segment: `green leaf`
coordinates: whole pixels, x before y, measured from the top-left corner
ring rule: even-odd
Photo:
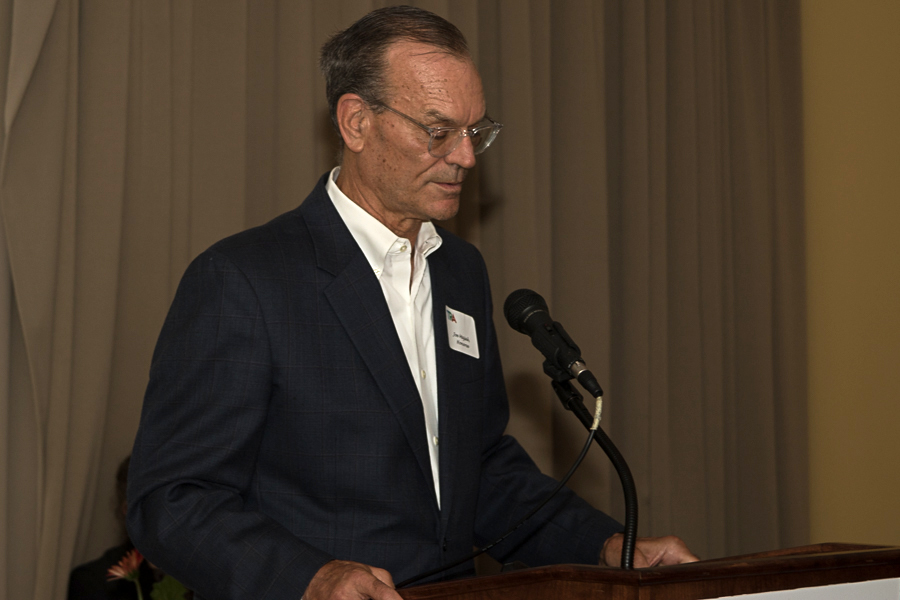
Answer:
[[[152,600],[184,600],[187,588],[171,576],[165,575],[161,580],[153,585],[151,596]]]

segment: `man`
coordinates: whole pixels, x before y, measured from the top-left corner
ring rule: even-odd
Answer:
[[[517,442],[504,434],[508,410],[492,319],[492,304],[484,263],[476,249],[430,223],[456,214],[463,178],[501,128],[487,117],[480,79],[459,30],[431,12],[395,6],[371,13],[324,45],[322,59],[331,114],[343,144],[341,167],[324,176],[301,206],[267,224],[221,241],[193,261],[182,280],[157,345],[133,457],[129,496],[129,529],[144,554],[203,598],[397,598],[392,578],[404,579],[468,554],[474,545],[491,542],[550,492],[556,482],[540,473]],[[532,566],[560,562],[617,563],[621,542],[620,525],[566,490],[492,553],[502,560],[517,559]],[[641,541],[637,565],[695,559],[676,537]],[[446,578],[472,574],[472,561],[441,575]]]

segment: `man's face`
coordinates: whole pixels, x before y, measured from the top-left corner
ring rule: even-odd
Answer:
[[[428,151],[429,136],[425,131],[390,111],[370,111],[371,127],[366,137],[366,143],[359,157],[360,178],[369,210],[396,233],[398,223],[410,224],[420,221],[449,219],[457,213],[462,183],[467,171],[476,164],[470,139],[466,136],[450,154],[441,158],[432,157]],[[470,127],[480,122],[486,112],[480,77],[472,63],[455,58],[428,45],[409,42],[398,42],[390,47],[387,53],[387,93],[386,104],[428,126]]]

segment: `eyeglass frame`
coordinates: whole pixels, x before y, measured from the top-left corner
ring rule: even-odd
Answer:
[[[491,124],[473,128],[455,127],[430,127],[403,113],[381,102],[376,102],[372,105],[383,108],[397,115],[402,117],[423,130],[429,134],[428,151],[431,156],[435,158],[442,158],[447,156],[457,149],[463,137],[471,137],[481,130],[490,129],[487,140],[482,148],[476,152],[473,146],[474,155],[477,155],[482,153],[493,143],[503,126],[486,115],[484,116]],[[458,140],[447,153],[439,156],[435,155],[432,150],[432,145],[437,134],[443,132],[458,132]]]

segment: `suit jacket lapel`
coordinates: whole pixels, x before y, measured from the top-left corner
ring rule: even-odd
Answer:
[[[456,382],[469,380],[474,358],[450,349],[448,337],[446,307],[465,312],[471,310],[468,287],[458,277],[451,261],[452,256],[442,248],[429,256],[429,266],[431,275],[436,361],[438,373],[438,388],[440,447],[441,511],[444,526],[449,518],[455,491],[453,484],[461,474],[457,472],[461,464],[458,454],[463,444],[478,443],[467,437],[464,412],[471,406],[472,398],[465,398]],[[464,475],[471,478],[471,472]]]
[[[311,195],[301,207],[315,246],[318,267],[334,275],[334,280],[325,287],[324,294],[396,416],[415,456],[424,477],[433,491],[433,483],[422,402],[414,381],[380,285],[363,253],[341,219],[321,183],[316,189],[322,193]]]

